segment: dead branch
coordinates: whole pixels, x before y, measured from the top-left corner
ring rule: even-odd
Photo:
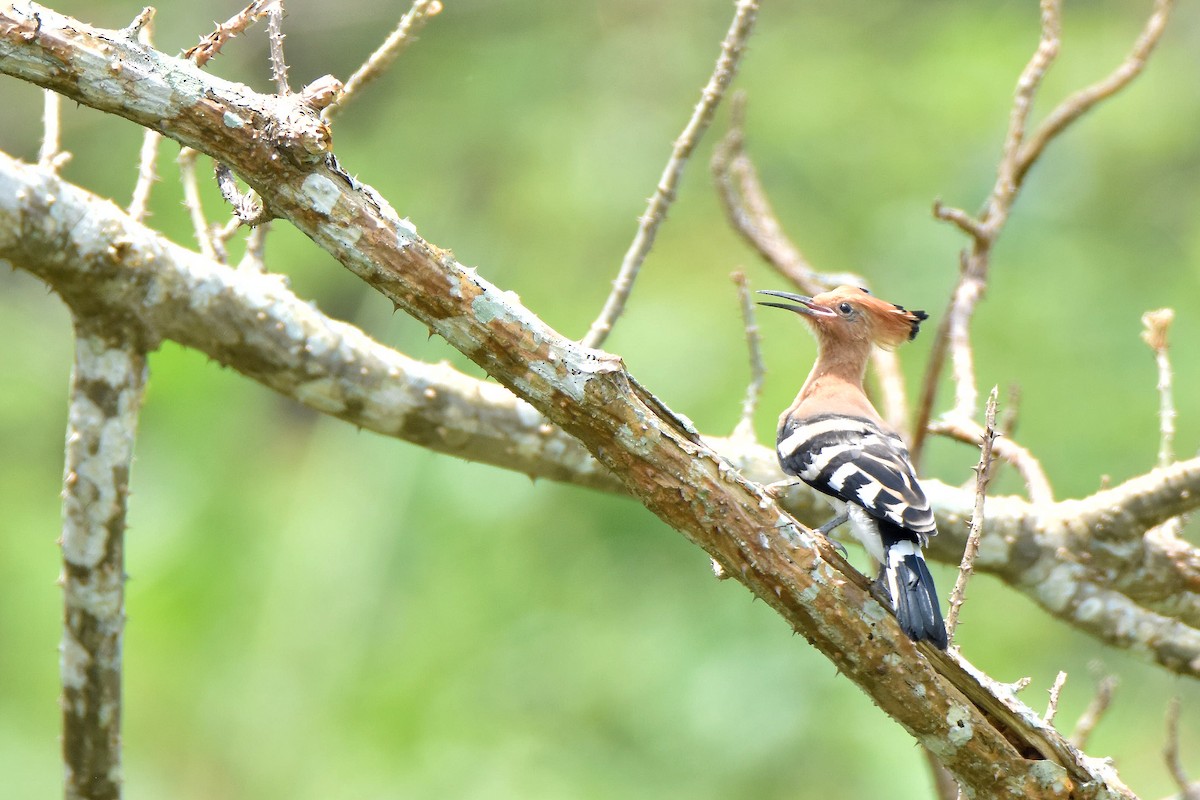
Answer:
[[[254,0],[248,6],[221,25],[197,44],[184,52],[183,56],[192,60],[198,67],[202,67],[219,53],[224,44],[244,31],[268,13],[269,8],[275,4],[278,0]]]
[[[442,11],[442,0],[414,0],[411,7],[402,17],[397,26],[386,39],[349,78],[341,89],[339,96],[324,108],[323,116],[327,121],[332,119],[370,83],[383,74],[412,41],[428,20]]]
[[[1093,731],[1109,707],[1120,680],[1114,675],[1107,675],[1098,682],[1096,692],[1088,706],[1080,717],[1071,736],[1071,740],[1080,748],[1085,748]]]
[[[997,436],[995,428],[997,389],[993,388],[988,400],[985,425],[980,446],[981,454],[976,470],[975,503],[969,526],[967,540],[955,585],[952,592],[945,624],[948,637],[952,642],[962,606],[965,601],[966,586],[973,572],[975,559],[978,552],[984,517],[985,498],[991,477],[993,464],[992,449]]]
[[[672,152],[646,209],[641,217],[637,231],[623,259],[611,291],[602,309],[581,341],[585,347],[596,348],[602,347],[613,326],[623,311],[643,262],[651,249],[659,226],[664,221],[675,196],[676,188],[691,154],[711,123],[717,107],[734,77],[754,25],[758,10],[758,0],[737,0],[734,17],[722,43],[720,55],[690,119],[674,143]]]
[[[746,335],[750,374],[750,378],[739,421],[731,435],[733,438],[742,437],[755,442],[754,417],[765,379],[765,368],[759,343],[759,334],[754,307],[745,273],[736,270],[731,276],[738,289],[741,312]]]
[[[961,277],[937,331],[918,406],[918,415],[912,445],[913,460],[920,459],[947,353],[951,359],[955,390],[954,404],[946,416],[953,419],[974,419],[978,398],[969,329],[974,310],[986,289],[992,247],[1002,231],[1029,170],[1050,141],[1097,103],[1116,94],[1139,74],[1162,33],[1172,5],[1171,0],[1159,0],[1131,53],[1110,77],[1070,97],[1056,108],[1030,137],[1026,133],[1032,106],[1044,77],[1058,53],[1061,39],[1061,0],[1041,0],[1041,34],[1038,47],[1018,79],[996,180],[981,214],[976,219],[959,209],[946,208],[939,201],[934,204],[934,215],[955,225],[971,237],[971,245],[960,254]]]

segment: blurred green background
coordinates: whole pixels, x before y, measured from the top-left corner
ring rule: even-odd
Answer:
[[[741,586],[713,580],[706,556],[632,502],[461,462],[324,419],[170,343],[154,354],[133,479],[128,540],[125,768],[128,798],[930,798],[925,764],[913,741]],[[649,193],[713,63],[733,5],[725,0],[449,1],[392,71],[337,120],[334,143],[343,166],[380,190],[426,237],[508,290],[565,334],[580,336],[602,303]],[[1179,454],[1190,457],[1200,443],[1200,12],[1182,3],[1146,75],[1055,143],[1035,170],[995,253],[992,281],[974,324],[980,386],[1021,386],[1020,440],[1042,458],[1059,497],[1080,496],[1153,467],[1158,443],[1154,361],[1138,335],[1143,311],[1172,305]],[[748,92],[748,145],[789,233],[818,266],[866,273],[881,296],[940,315],[956,276],[960,234],[929,216],[934,197],[974,211],[990,189],[1016,77],[1038,40],[1036,2],[822,2],[766,2],[736,85]],[[0,272],[0,510],[0,769],[6,798],[50,798],[58,793],[59,496],[71,330],[64,305],[26,272]],[[655,393],[710,434],[728,433],[736,421],[748,371],[730,270],[745,266],[755,288],[784,286],[727,229],[708,177],[707,158],[729,121],[726,106],[693,161],[626,314],[608,344]],[[1088,752],[1115,757],[1124,779],[1145,798],[1173,791],[1160,757],[1165,702],[1182,694],[1185,765],[1200,779],[1200,687],[1066,628],[1008,589],[983,576],[972,584],[960,637],[966,656],[1000,680],[1034,679],[1024,698],[1039,709],[1058,669],[1070,671],[1058,717],[1069,729],[1103,672],[1117,672],[1123,683]],[[280,222],[268,242],[269,266],[322,308],[413,356],[479,371]],[[288,1],[286,46],[293,87],[330,72],[344,79],[390,30],[408,3]],[[1067,3],[1062,56],[1047,80],[1037,111],[1108,71],[1125,55],[1151,3]],[[64,103],[65,177],[127,204],[141,135],[134,125]],[[793,319],[762,318],[769,375],[757,429],[766,442],[814,354]],[[32,86],[1,79],[0,149],[32,161],[39,145],[41,96]],[[161,3],[155,42],[169,53],[188,47],[238,4]],[[177,241],[191,242],[170,142],[162,144],[151,222]],[[227,46],[211,71],[270,91],[263,25]],[[968,447],[935,441],[925,471],[951,482],[965,481],[978,455]],[[106,28],[128,25],[141,4],[72,0],[54,7]],[[931,335],[902,351],[910,385],[922,373]],[[212,214],[222,206],[205,180]],[[937,567],[946,594],[953,572]]]

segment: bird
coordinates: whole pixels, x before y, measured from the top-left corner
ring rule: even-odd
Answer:
[[[930,504],[918,481],[904,440],[882,419],[863,390],[863,379],[873,346],[892,348],[915,337],[928,314],[881,300],[863,288],[844,285],[811,297],[782,291],[762,290],[758,292],[790,301],[759,304],[795,312],[804,319],[817,341],[817,360],[794,401],[780,416],[775,449],[782,469],[827,497],[837,515],[816,530],[825,536],[848,519],[853,534],[881,567],[877,583],[886,590],[901,629],[914,641],[926,641],[945,651],[948,640],[936,589],[922,553],[922,546],[938,532]]]

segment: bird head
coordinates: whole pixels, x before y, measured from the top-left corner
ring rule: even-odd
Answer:
[[[812,297],[779,291],[762,290],[758,293],[786,299],[791,303],[760,302],[761,305],[789,310],[802,315],[821,341],[870,342],[889,349],[914,338],[918,334],[920,323],[929,316],[923,311],[912,311],[877,298],[864,289],[844,285]]]

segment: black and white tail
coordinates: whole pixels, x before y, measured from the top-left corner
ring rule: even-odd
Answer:
[[[928,641],[940,649],[946,649],[948,644],[947,636],[933,579],[927,567],[918,542],[907,539],[895,539],[885,536],[885,563],[882,569],[900,627],[913,641]]]

